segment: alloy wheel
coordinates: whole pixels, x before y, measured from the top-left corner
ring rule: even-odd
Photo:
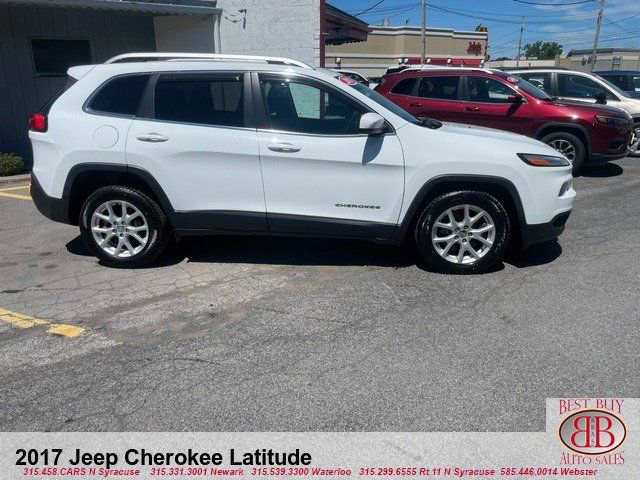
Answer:
[[[431,234],[431,241],[437,253],[446,261],[456,264],[473,264],[486,255],[493,247],[496,237],[496,229],[494,221],[486,211],[479,207],[467,204],[462,204],[448,209],[439,216],[433,226]]]
[[[632,138],[629,144],[629,147],[635,155],[636,152],[637,154],[640,147],[640,127],[636,128],[635,127],[633,131],[632,132]]]
[[[146,219],[140,210],[130,203],[120,200],[112,200],[104,203],[94,210],[91,221],[91,233],[96,244],[105,252],[114,257],[123,258],[131,257],[142,251],[149,241],[149,227]]]
[[[572,163],[574,162],[576,155],[576,149],[572,143],[564,139],[558,139],[550,141],[549,145],[556,150],[561,153]]]

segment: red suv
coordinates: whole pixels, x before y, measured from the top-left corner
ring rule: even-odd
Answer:
[[[521,78],[501,71],[482,69],[425,68],[413,68],[385,76],[375,90],[418,118],[434,118],[439,120],[485,126],[523,134],[540,140],[564,154],[573,164],[574,173],[585,161],[600,162],[622,158],[629,153],[628,147],[632,136],[632,118],[621,109],[606,106],[559,100],[550,96]]]

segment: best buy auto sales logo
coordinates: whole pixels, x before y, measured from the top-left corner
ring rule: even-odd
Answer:
[[[622,445],[626,438],[626,427],[623,421],[616,415],[606,410],[588,409],[572,413],[563,420],[559,428],[559,437],[563,444],[573,452],[584,455],[603,455],[616,449]]]

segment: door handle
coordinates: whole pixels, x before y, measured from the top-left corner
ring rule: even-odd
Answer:
[[[287,142],[268,142],[266,147],[270,150],[278,152],[291,153],[299,152],[302,148],[300,146]]]
[[[423,105],[419,102],[411,102],[407,104],[411,107],[420,107]]]
[[[474,107],[469,106],[465,107],[465,110],[468,111],[480,111],[480,108],[478,107]]]
[[[156,133],[149,133],[145,134],[140,134],[135,137],[140,141],[155,143],[165,142],[169,140],[169,138],[163,135]]]

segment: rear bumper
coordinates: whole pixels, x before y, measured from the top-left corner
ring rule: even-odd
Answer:
[[[522,235],[522,248],[525,249],[532,245],[545,242],[559,237],[564,231],[566,222],[571,214],[571,210],[555,215],[555,217],[549,222],[540,224],[528,224],[524,223],[521,225]]]
[[[38,211],[46,217],[54,221],[69,224],[67,210],[64,199],[60,199],[48,196],[43,189],[34,174],[32,172],[31,179],[30,194]]]

